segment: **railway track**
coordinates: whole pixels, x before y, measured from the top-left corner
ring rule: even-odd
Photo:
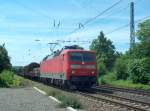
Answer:
[[[98,90],[102,90],[111,91],[117,91],[124,92],[137,94],[145,96],[150,96],[150,91],[141,90],[135,89],[126,88],[122,88],[114,87],[106,85],[101,85],[94,87]]]
[[[103,101],[107,103],[114,104],[112,105],[120,106],[122,108],[126,108],[133,111],[150,111],[150,103],[145,102],[141,101],[139,101],[123,97],[110,94],[106,93],[103,93],[96,90],[98,89],[92,90],[92,94],[91,92],[89,93],[90,92],[85,92],[75,91],[75,92],[71,90],[63,89],[63,90],[71,93],[75,93],[76,92],[76,93],[89,98],[99,101]],[[59,88],[55,86],[54,86],[52,87]]]
[[[139,101],[129,99],[115,96],[103,94],[97,94],[99,95],[88,93],[83,92],[79,92],[77,93],[81,95],[95,100],[102,101],[112,104],[121,106],[121,107],[129,109],[133,111],[133,110],[136,111],[150,111],[150,103],[147,103]]]

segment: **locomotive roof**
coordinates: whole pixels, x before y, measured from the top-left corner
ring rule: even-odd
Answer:
[[[95,51],[86,50],[74,49],[66,49],[62,51],[61,54],[64,54],[70,52],[90,52],[95,53]]]
[[[95,53],[95,51],[86,50],[76,49],[64,49],[60,52],[62,53],[58,53],[60,54],[54,56],[50,55],[48,55],[41,61],[44,61],[51,58],[51,59],[62,54],[65,54],[69,52],[88,52]]]

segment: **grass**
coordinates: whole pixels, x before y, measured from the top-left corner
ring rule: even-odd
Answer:
[[[137,89],[150,90],[150,84],[145,85],[145,84],[138,83],[136,84],[129,80],[116,80],[116,78],[113,73],[109,73],[107,74],[103,76],[102,76],[98,79],[100,84],[106,84],[111,85],[117,87],[130,88]]]
[[[20,87],[29,87],[34,85],[34,83],[30,80],[17,75],[14,75],[14,83],[17,84],[13,86],[18,87],[16,86]]]
[[[83,108],[80,102],[75,98],[70,96],[60,95],[55,97],[62,102],[59,106],[61,107],[65,107],[69,106],[77,109],[82,109]]]
[[[52,96],[56,98],[60,101],[62,101],[60,102],[62,103],[57,106],[62,107],[64,108],[68,106],[72,107],[76,109],[83,109],[83,106],[77,98],[73,97],[69,94],[65,94],[67,93],[63,91],[52,87],[46,86],[42,84],[38,83],[36,83],[35,86],[42,90],[46,92],[48,96]]]
[[[127,88],[140,89],[146,90],[150,90],[150,85],[145,85],[140,83],[134,84],[136,83],[132,83],[132,81],[126,80],[116,80],[118,81],[113,81],[112,84],[114,86]]]

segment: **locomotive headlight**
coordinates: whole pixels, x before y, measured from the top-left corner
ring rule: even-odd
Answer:
[[[96,72],[92,71],[92,75],[93,74]]]
[[[74,74],[75,74],[75,71],[73,69],[71,73]]]

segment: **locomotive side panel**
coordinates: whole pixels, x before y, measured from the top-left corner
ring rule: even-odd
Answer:
[[[63,70],[63,65],[64,67],[63,62],[63,56],[60,55],[60,56],[55,57],[55,58],[43,61],[40,65],[40,74],[41,72],[40,77],[46,78],[57,79],[67,80],[66,79],[66,78],[65,74]]]
[[[64,54],[63,55],[63,71],[66,77],[66,80],[69,80],[70,78],[70,68],[69,64],[68,60],[69,62],[68,58],[68,54],[66,53]]]

